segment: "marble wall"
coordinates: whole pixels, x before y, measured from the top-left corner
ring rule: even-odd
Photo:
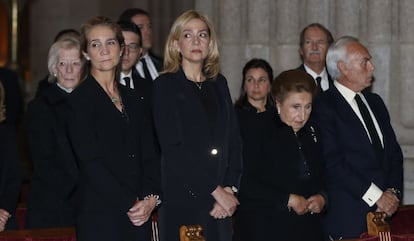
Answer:
[[[238,96],[241,78],[241,70],[245,62],[252,57],[259,57],[268,60],[273,67],[276,75],[284,70],[297,67],[300,63],[300,58],[298,52],[299,34],[303,27],[313,22],[320,22],[329,29],[336,38],[345,35],[351,35],[359,38],[369,49],[376,67],[375,75],[376,80],[373,86],[373,91],[381,95],[389,109],[398,140],[402,146],[404,154],[405,190],[404,204],[414,203],[414,83],[413,79],[414,49],[414,1],[406,0],[262,0],[253,1],[241,0],[212,1],[206,5],[204,0],[196,0],[196,8],[208,13],[215,23],[220,40],[222,71],[228,78],[231,91],[234,99]]]
[[[414,94],[414,82],[412,78],[414,71],[414,1],[408,0],[252,0],[143,0],[139,1],[129,0],[116,1],[82,0],[30,0],[31,8],[30,27],[31,31],[30,38],[31,73],[32,79],[26,87],[29,94],[47,71],[46,64],[47,51],[55,34],[60,28],[77,27],[90,16],[98,14],[116,18],[122,10],[128,7],[141,7],[151,12],[153,19],[155,40],[154,51],[162,55],[164,42],[172,22],[184,9],[195,8],[208,14],[214,23],[219,37],[221,56],[222,72],[228,79],[233,99],[238,97],[241,81],[241,68],[252,57],[264,58],[270,62],[276,75],[284,70],[297,67],[300,63],[298,50],[299,34],[302,28],[312,22],[318,22],[330,29],[334,36],[351,35],[358,37],[369,48],[376,66],[376,80],[372,90],[381,95],[389,109],[394,127],[399,141],[403,148],[405,160],[405,194],[404,203],[414,203]]]

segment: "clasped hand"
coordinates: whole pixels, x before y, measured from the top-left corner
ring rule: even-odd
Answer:
[[[322,211],[325,204],[325,200],[322,195],[318,194],[312,196],[307,199],[300,195],[294,194],[290,194],[289,197],[288,203],[288,207],[293,209],[296,213],[296,214],[301,215],[305,214],[309,212],[312,214],[315,213],[319,213]]]
[[[239,202],[237,198],[234,194],[230,187],[226,187],[224,188],[220,186],[219,186],[212,192],[212,196],[215,198],[216,202],[214,204],[213,208],[210,212],[211,216],[217,219],[223,219],[227,217],[231,217],[234,213],[236,210],[238,204],[239,206]]]
[[[150,197],[152,198],[137,201],[129,210],[127,213],[128,216],[133,225],[138,226],[140,226],[147,222],[148,220],[151,216],[152,212],[156,205],[156,200],[154,197]]]
[[[2,209],[0,209],[0,232],[3,231],[4,231],[5,227],[7,222],[10,217],[10,215],[6,210]]]
[[[392,191],[388,190],[384,192],[383,193],[376,203],[377,205],[377,212],[384,212],[388,215],[386,216],[391,216],[397,211],[399,204],[400,200],[398,198]]]

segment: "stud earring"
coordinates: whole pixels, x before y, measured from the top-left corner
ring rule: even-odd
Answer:
[[[281,109],[277,108],[277,111],[280,116],[280,110]]]

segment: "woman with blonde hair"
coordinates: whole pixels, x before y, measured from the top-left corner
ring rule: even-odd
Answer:
[[[164,62],[164,72],[155,80],[154,87],[153,105],[154,121],[162,152],[162,171],[163,205],[159,212],[160,216],[159,223],[161,240],[174,241],[179,241],[179,229],[181,225],[194,224],[202,225],[207,240],[224,241],[231,240],[231,217],[239,203],[235,195],[238,187],[242,169],[241,144],[238,125],[227,85],[225,77],[219,73],[219,54],[216,37],[213,26],[207,16],[194,10],[188,10],[178,17],[172,26],[165,49]]]

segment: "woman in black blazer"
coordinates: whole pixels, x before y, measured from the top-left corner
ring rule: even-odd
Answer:
[[[79,164],[80,174],[78,185],[78,204],[76,222],[77,241],[99,240],[104,241],[122,240],[123,241],[150,240],[150,225],[148,221],[154,208],[160,203],[160,175],[159,156],[156,149],[153,134],[151,117],[136,92],[118,84],[120,62],[124,41],[121,29],[113,20],[105,17],[93,17],[81,26],[81,48],[88,62],[90,72],[86,79],[74,92],[71,96],[71,114],[69,124],[69,131],[72,144]]]
[[[245,64],[242,72],[243,76],[240,98],[235,102],[235,108],[239,122],[241,135],[243,142],[243,170],[238,197],[241,204],[236,212],[234,220],[234,240],[255,240],[255,237],[249,236],[253,226],[260,228],[261,222],[251,217],[256,217],[260,220],[261,213],[251,213],[251,207],[256,205],[254,200],[262,195],[262,184],[258,181],[263,174],[261,168],[263,160],[261,157],[264,143],[269,141],[271,134],[270,130],[274,124],[277,114],[274,101],[272,100],[270,92],[273,79],[273,71],[268,62],[262,59],[252,59]]]
[[[257,186],[256,190],[248,196],[249,201],[241,203],[242,214],[236,220],[236,226],[242,226],[241,235],[237,235],[235,241],[262,241],[269,240],[269,236],[274,237],[278,240],[295,241],[309,240],[314,241],[323,241],[323,234],[321,218],[321,213],[327,201],[327,197],[325,193],[323,180],[324,166],[318,132],[315,126],[308,123],[312,108],[312,100],[316,93],[316,85],[314,79],[304,71],[298,70],[290,70],[281,73],[272,83],[272,95],[275,100],[279,117],[275,118],[272,125],[268,127],[269,138],[261,144],[261,153],[257,158],[258,162],[256,168],[258,174],[254,182]]]
[[[75,195],[78,170],[74,155],[67,136],[67,120],[68,116],[67,101],[71,92],[79,84],[83,74],[84,59],[81,53],[79,39],[72,37],[66,37],[56,42],[51,46],[48,57],[49,81],[52,85],[46,89],[28,105],[28,134],[33,166],[33,171],[30,184],[30,190],[28,195],[26,228],[45,228],[75,226]]]
[[[226,80],[219,72],[219,56],[215,33],[212,25],[207,16],[193,10],[189,10],[180,15],[172,26],[165,50],[165,72],[154,82],[153,111],[155,124],[162,152],[162,169],[163,205],[159,211],[159,217],[160,239],[166,241],[179,241],[179,226],[189,224],[198,224],[202,225],[207,240],[221,241],[230,241],[232,232],[231,217],[238,205],[238,201],[234,193],[238,188],[242,165],[241,152],[241,144],[238,127]]]
[[[7,116],[5,114],[5,106],[1,105],[4,103],[5,93],[2,83],[0,81],[0,232],[6,230],[17,229],[16,210],[22,181],[21,172],[18,162],[17,141],[15,126],[13,123],[6,123]]]

